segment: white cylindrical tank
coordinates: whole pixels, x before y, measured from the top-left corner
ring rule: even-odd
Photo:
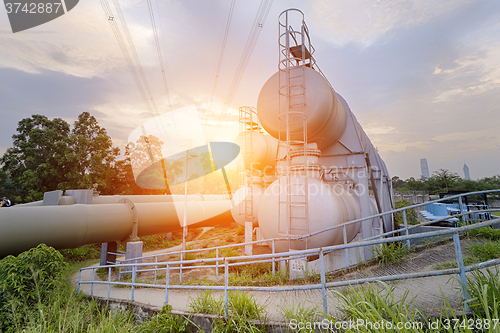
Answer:
[[[258,212],[259,226],[265,239],[281,237],[287,234],[290,223],[287,216],[285,203],[281,203],[281,213],[279,213],[279,201],[286,201],[285,189],[290,188],[294,195],[290,196],[295,203],[292,207],[292,228],[290,234],[295,235],[304,235],[348,222],[360,218],[360,209],[355,193],[344,185],[338,184],[338,187],[332,187],[321,180],[313,178],[307,178],[297,176],[290,176],[292,186],[288,186],[288,178],[284,176],[272,183],[265,191],[262,196]],[[343,243],[343,232],[342,227],[310,237],[308,243],[308,248],[324,247]],[[309,227],[305,228],[305,219],[299,217],[304,215],[300,210],[301,197],[293,193],[294,189],[304,188],[307,179],[308,191],[307,209]],[[352,240],[360,230],[361,224],[357,223],[346,227],[347,242]],[[289,241],[280,241],[275,244],[277,252],[284,252],[289,250]],[[297,250],[305,248],[305,242],[299,241],[292,244],[293,249]]]
[[[274,174],[274,169],[275,165],[278,142],[276,139],[268,135],[254,131],[248,131],[239,134],[235,140],[240,147],[242,156],[246,157],[245,135],[251,135],[252,153],[252,159],[248,161],[244,161],[245,165],[245,169],[250,169],[267,171],[266,174]]]
[[[331,146],[340,139],[345,130],[347,122],[346,110],[335,92],[321,74],[310,68],[305,67],[292,68],[290,72],[292,91],[302,91],[298,87],[305,87],[306,118],[308,142],[316,142],[319,149],[324,149]],[[280,82],[279,75],[282,75],[281,84],[286,81],[286,72],[279,71],[272,76],[264,85],[258,97],[257,112],[261,124],[266,131],[275,138],[279,138],[279,132],[281,132],[281,139],[286,138],[286,127],[284,122],[278,118],[279,114],[286,112],[286,107],[285,103],[280,104],[280,98],[278,92]],[[304,75],[301,74],[304,69]],[[282,102],[286,99],[282,98]]]
[[[252,200],[252,219],[253,227],[258,226],[258,218],[259,204],[262,196],[263,188],[257,185],[251,185],[251,192],[249,186],[245,186],[238,189],[233,196],[232,200],[232,204],[231,213],[234,220],[240,225],[244,227],[245,225],[245,198],[248,198],[248,200]]]

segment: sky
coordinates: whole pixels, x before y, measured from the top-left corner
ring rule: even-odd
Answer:
[[[386,164],[391,176],[420,178],[420,158],[426,158],[431,172],[442,168],[463,176],[463,163],[469,165],[471,178],[476,179],[500,174],[500,19],[500,1],[496,0],[274,0],[226,114],[221,114],[259,9],[260,1],[236,0],[215,90],[212,95],[231,0],[152,0],[168,90],[166,94],[147,2],[139,0],[107,0],[118,26],[122,29],[115,5],[119,1],[128,28],[158,111],[148,110],[135,83],[99,0],[81,0],[75,8],[57,19],[25,31],[12,33],[5,8],[0,8],[0,155],[12,144],[12,137],[20,120],[35,114],[62,118],[72,124],[80,113],[89,111],[107,131],[115,145],[123,149],[131,132],[141,124],[165,112],[194,106],[199,110],[206,139],[233,141],[238,131],[238,108],[242,106],[256,107],[260,88],[278,70],[278,15],[287,8],[297,8],[303,11],[309,29],[317,63],[337,93],[343,96]]]

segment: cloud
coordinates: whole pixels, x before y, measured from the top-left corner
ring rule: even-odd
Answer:
[[[477,1],[475,0],[380,0],[376,1],[368,0],[352,0],[347,2],[339,0],[317,0],[312,7],[312,20],[315,27],[321,29],[322,37],[326,39],[331,43],[342,46],[353,42],[366,47],[370,46],[389,34],[395,34],[398,30],[405,29],[424,24],[462,9]]]

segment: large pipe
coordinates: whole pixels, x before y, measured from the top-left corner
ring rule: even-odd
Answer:
[[[186,199],[184,195],[115,195],[113,196],[94,196],[92,202],[94,204],[106,204],[117,203],[124,198],[128,199],[135,203],[167,202],[182,202]],[[195,194],[186,196],[188,201],[220,201],[224,200],[224,195],[208,195]]]
[[[123,203],[88,205],[75,204],[71,205],[49,206],[38,206],[13,209],[0,209],[0,258],[9,254],[17,254],[40,244],[44,243],[57,249],[74,248],[89,244],[126,240],[131,235],[134,218],[133,207],[137,210],[139,223],[138,230],[138,236],[144,236],[159,233],[164,233],[181,229],[183,209],[175,206],[183,203],[164,202],[150,203],[130,203]],[[226,224],[234,222],[229,212],[231,201],[190,201],[188,205],[188,213],[187,226],[192,227],[198,227],[219,224]]]

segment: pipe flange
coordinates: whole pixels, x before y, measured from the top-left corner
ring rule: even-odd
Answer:
[[[294,150],[290,151],[290,156],[291,158],[299,156],[312,156],[319,157],[321,154],[321,150],[317,149],[313,149],[309,148],[311,149],[306,149]]]

